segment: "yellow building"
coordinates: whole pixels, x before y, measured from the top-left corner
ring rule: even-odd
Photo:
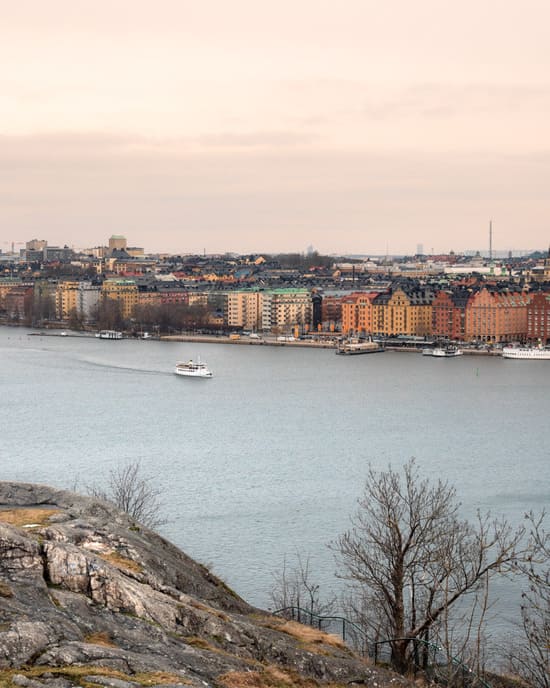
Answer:
[[[134,308],[138,302],[138,288],[136,284],[133,280],[117,279],[108,279],[103,282],[101,290],[101,295],[102,299],[111,299],[120,302],[122,318],[131,318]]]
[[[61,320],[67,320],[73,311],[87,320],[92,317],[99,301],[100,291],[99,286],[95,285],[88,281],[63,281],[58,284],[55,290],[55,307],[56,317]]]
[[[392,293],[382,294],[376,297],[373,302],[373,332],[390,336],[400,335],[413,336],[423,336],[430,335],[432,330],[432,306],[433,294],[429,291],[416,291],[408,294],[400,288],[396,288]]]
[[[245,329],[256,330],[262,328],[263,296],[263,292],[255,291],[236,291],[227,293],[226,302],[226,313],[227,325],[231,327],[240,327]]]
[[[78,305],[78,289],[79,283],[76,281],[67,281],[58,283],[55,293],[55,303],[56,317],[61,320],[64,320],[68,318],[71,311],[77,311]]]

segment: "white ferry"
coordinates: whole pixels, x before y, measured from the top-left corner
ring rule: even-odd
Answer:
[[[502,354],[503,358],[512,359],[535,360],[550,360],[550,349],[535,347],[504,347],[502,350]]]
[[[343,355],[353,355],[373,353],[385,351],[380,345],[380,344],[371,340],[362,340],[358,338],[348,338],[338,343],[336,350],[336,354]]]
[[[187,362],[177,362],[175,369],[175,374],[184,376],[202,378],[212,378],[213,376],[212,372],[210,371],[205,363],[201,362],[199,357],[198,363],[191,360]]]
[[[448,346],[444,347],[435,347],[432,349],[423,349],[422,354],[424,355],[436,357],[454,357],[458,356],[463,355],[463,351],[455,346]]]
[[[113,340],[122,340],[123,336],[122,332],[113,330],[102,330],[95,334],[95,337],[102,339]]]

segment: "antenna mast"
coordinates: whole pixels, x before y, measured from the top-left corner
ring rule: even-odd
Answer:
[[[492,220],[490,220],[489,227],[489,259],[491,262],[493,258],[492,243]]]

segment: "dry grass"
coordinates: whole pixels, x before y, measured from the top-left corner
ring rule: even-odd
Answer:
[[[261,666],[261,663],[254,659],[241,657],[219,647],[213,645],[205,639],[198,636],[178,636],[181,641],[193,647],[202,650],[233,659],[237,659],[242,662],[250,666]]]
[[[273,666],[267,666],[263,670],[246,672],[229,672],[217,678],[219,683],[226,688],[316,688],[321,685],[313,679],[303,677],[291,671],[285,671]],[[343,688],[342,684],[327,684],[323,683],[323,688]]]
[[[21,668],[0,671],[0,688],[13,688],[12,678],[13,674],[21,674],[30,679],[39,678],[45,673],[52,674],[58,677],[64,677],[76,684],[88,688],[97,685],[85,680],[85,676],[98,675],[118,679],[129,682],[138,683],[144,687],[161,684],[181,684],[190,685],[190,681],[178,675],[167,672],[151,672],[128,675],[116,670],[100,666],[75,666],[57,667],[41,666],[43,667]]]
[[[158,671],[159,672],[138,673],[131,677],[130,680],[140,683],[142,686],[146,686],[162,684],[190,684],[191,682],[176,674]]]
[[[84,642],[95,645],[99,645],[107,647],[119,647],[114,643],[112,641],[110,635],[106,632],[96,632],[85,637]]]
[[[115,551],[109,552],[111,553],[97,554],[100,558],[112,564],[119,569],[126,572],[141,573],[143,569],[138,563],[130,559],[124,557]]]
[[[297,622],[283,619],[275,619],[271,618],[263,624],[271,629],[279,631],[291,636],[307,646],[311,650],[316,651],[315,648],[319,646],[330,646],[349,653],[349,649],[340,638],[336,636]]]
[[[222,612],[211,607],[196,600],[190,600],[188,603],[191,607],[195,608],[217,617],[224,621],[229,621],[228,616]]]
[[[55,514],[59,513],[59,509],[29,508],[20,508],[8,510],[0,510],[0,522],[2,522],[19,527],[37,527],[49,524],[49,519]]]
[[[186,636],[182,638],[186,645],[187,644],[200,649],[215,652],[219,650],[212,645],[205,639],[197,636]]]

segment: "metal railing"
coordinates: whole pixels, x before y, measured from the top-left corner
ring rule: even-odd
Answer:
[[[357,623],[339,615],[320,615],[310,610],[295,606],[290,606],[272,612],[273,614],[314,627],[322,631],[340,635],[343,641],[364,656],[368,656],[376,664],[391,664],[392,645],[396,642],[408,641],[413,645],[412,657],[415,671],[421,671],[432,680],[442,685],[491,688],[484,678],[472,670],[458,657],[448,655],[443,648],[435,643],[420,638],[399,638],[376,641],[369,641],[367,632]],[[389,648],[387,653],[380,651],[385,647]]]

